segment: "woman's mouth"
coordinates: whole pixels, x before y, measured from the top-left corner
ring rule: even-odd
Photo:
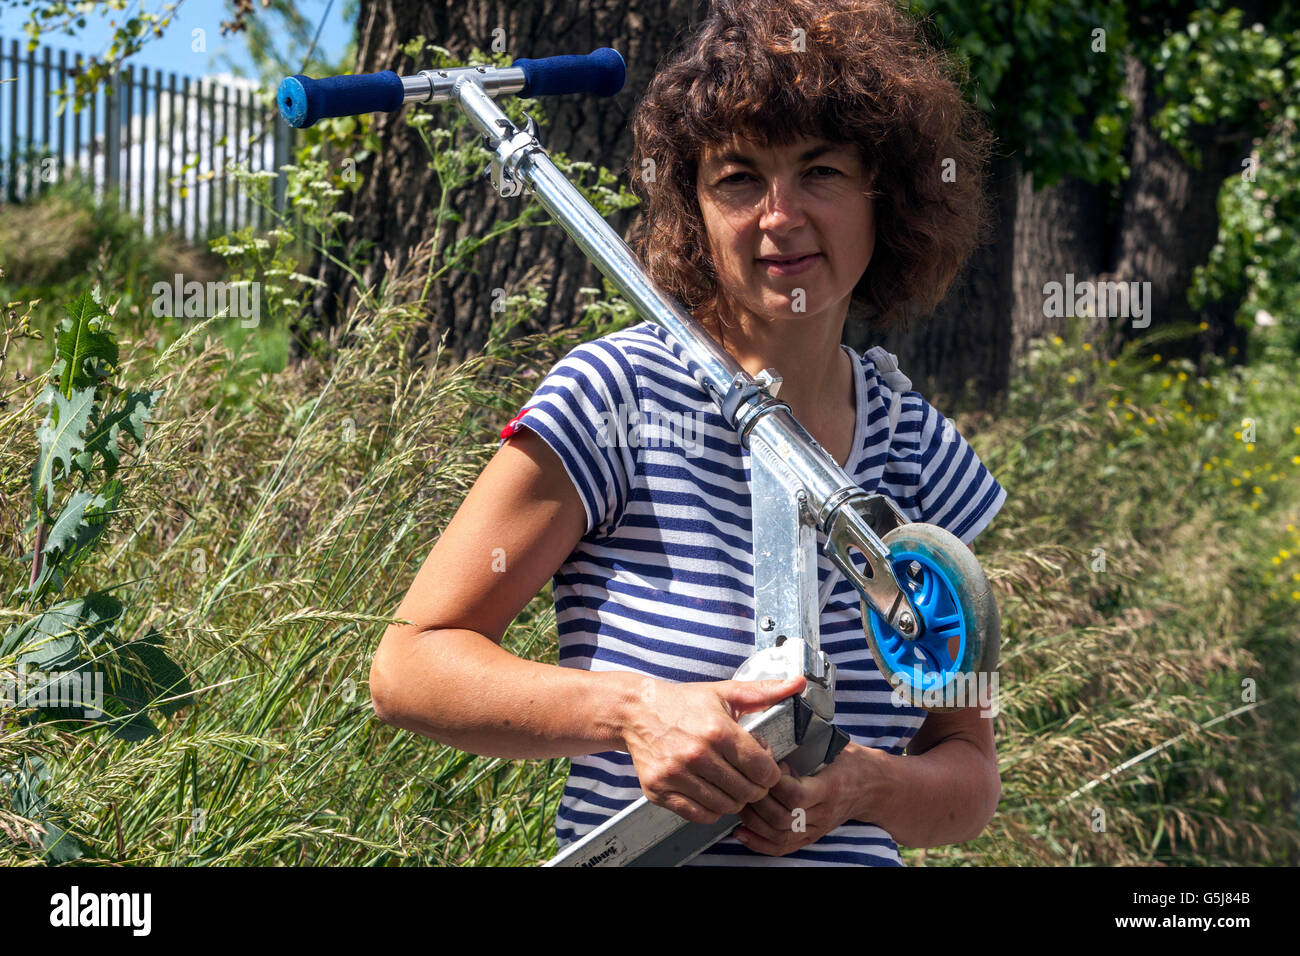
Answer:
[[[787,276],[796,275],[806,271],[814,266],[821,257],[821,253],[815,253],[793,259],[780,261],[773,259],[761,259],[757,260],[768,274],[772,276]]]

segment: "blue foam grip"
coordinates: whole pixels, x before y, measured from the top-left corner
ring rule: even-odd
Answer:
[[[306,129],[322,118],[354,115],[371,112],[390,112],[402,107],[404,97],[402,80],[393,70],[368,74],[342,75],[316,80],[300,74],[284,78],[277,87],[276,100],[281,114],[291,127]]]
[[[623,87],[626,76],[626,66],[622,57],[616,50],[607,47],[598,49],[587,55],[562,55],[536,59],[516,59],[510,66],[521,68],[525,75],[525,85],[518,95],[525,97],[590,93],[605,97],[616,95]]]

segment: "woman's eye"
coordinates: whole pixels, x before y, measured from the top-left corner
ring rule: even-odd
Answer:
[[[843,175],[839,170],[833,167],[825,166],[813,167],[809,172],[817,174],[814,178],[830,178]],[[719,185],[739,185],[745,180],[753,178],[748,173],[742,172],[736,172],[725,177],[719,181]]]

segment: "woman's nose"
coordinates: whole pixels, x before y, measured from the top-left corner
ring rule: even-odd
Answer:
[[[764,228],[775,228],[800,224],[804,215],[803,202],[797,185],[784,179],[777,179],[772,181],[763,199],[759,225]]]

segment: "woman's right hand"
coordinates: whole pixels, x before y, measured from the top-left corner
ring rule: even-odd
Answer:
[[[643,793],[650,802],[664,807],[693,822],[710,824],[762,798],[782,777],[770,747],[740,726],[737,719],[745,713],[764,710],[804,689],[807,680],[801,676],[785,680],[731,680],[711,682],[673,683],[644,677],[639,705],[633,707],[623,733],[626,751],[631,755]]]

